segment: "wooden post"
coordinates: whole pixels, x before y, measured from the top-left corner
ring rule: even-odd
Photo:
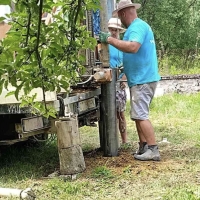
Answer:
[[[86,167],[85,168],[85,163],[82,150],[81,145],[80,137],[78,127],[78,120],[73,118],[69,118],[65,120],[67,121],[56,121],[55,125],[57,130],[58,150],[60,162],[60,173],[63,175],[70,175],[79,173],[84,171]]]

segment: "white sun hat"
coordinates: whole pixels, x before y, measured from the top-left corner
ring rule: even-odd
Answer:
[[[118,4],[118,8],[112,12],[112,14],[115,18],[117,16],[118,12],[119,11],[125,8],[130,7],[136,7],[134,8],[139,9],[141,6],[141,4],[137,3],[132,3],[131,0],[120,0],[120,2]]]
[[[110,18],[110,20],[108,22],[108,28],[114,28],[119,29],[120,33],[124,32],[126,30],[120,26],[122,26],[121,21],[120,19],[116,18]]]

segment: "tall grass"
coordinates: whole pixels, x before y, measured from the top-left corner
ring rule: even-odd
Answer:
[[[170,54],[172,55],[167,55],[162,58],[159,59],[159,71],[162,76],[169,75],[173,75],[190,74],[200,74],[200,55],[196,55],[187,57],[182,56],[184,55],[174,54]]]

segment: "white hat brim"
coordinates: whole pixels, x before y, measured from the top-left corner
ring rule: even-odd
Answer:
[[[123,28],[115,25],[108,25],[108,28],[114,28],[118,29],[120,33],[122,33],[126,31],[127,30]]]
[[[132,7],[136,7],[134,8],[139,9],[141,6],[141,4],[135,3],[131,3],[133,4],[129,4],[121,7],[113,11],[112,14],[113,17],[117,17],[118,16],[118,12],[123,9],[125,8]]]

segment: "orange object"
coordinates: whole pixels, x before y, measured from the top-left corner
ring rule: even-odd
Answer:
[[[0,24],[0,40],[6,37],[6,33],[10,30],[11,27],[12,26],[4,22],[3,22],[1,23]]]

